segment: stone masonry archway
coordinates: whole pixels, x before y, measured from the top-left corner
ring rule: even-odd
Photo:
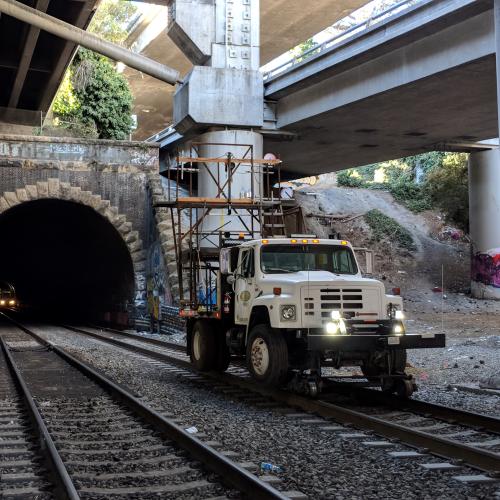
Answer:
[[[49,178],[48,180],[26,185],[14,191],[5,191],[0,197],[0,215],[24,203],[42,200],[57,200],[70,202],[83,205],[92,209],[104,219],[115,229],[117,234],[121,237],[129,252],[134,274],[134,312],[131,311],[134,316],[142,309],[146,307],[145,277],[146,253],[138,231],[134,230],[132,223],[128,221],[126,216],[120,213],[118,209],[100,195],[84,190],[79,187],[66,182],[62,182],[56,178]]]

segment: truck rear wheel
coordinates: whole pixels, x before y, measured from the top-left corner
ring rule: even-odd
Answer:
[[[274,330],[268,325],[261,324],[255,326],[250,333],[247,345],[246,354],[247,366],[252,376],[257,380],[268,386],[279,386],[285,383],[288,370],[288,348],[285,340],[281,332]]]
[[[215,368],[217,349],[217,340],[216,333],[211,327],[210,323],[207,321],[199,321],[194,324],[191,336],[191,343],[190,356],[191,362],[199,371],[209,371]]]

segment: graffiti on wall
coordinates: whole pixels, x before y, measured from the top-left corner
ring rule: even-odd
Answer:
[[[151,246],[149,260],[147,286],[147,291],[148,313],[156,320],[160,320],[162,307],[163,306],[171,305],[172,299],[166,283],[166,275],[161,247],[157,241]]]
[[[500,247],[483,253],[477,253],[473,256],[472,263],[472,280],[485,285],[500,288]]]

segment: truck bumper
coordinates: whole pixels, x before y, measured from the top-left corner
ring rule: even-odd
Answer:
[[[337,352],[358,351],[372,351],[390,349],[408,349],[437,348],[446,347],[445,334],[439,333],[434,334],[407,334],[399,336],[387,335],[339,335],[309,334],[307,338],[308,346],[308,350],[313,351],[333,351]]]

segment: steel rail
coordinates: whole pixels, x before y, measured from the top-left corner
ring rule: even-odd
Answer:
[[[483,429],[489,432],[500,433],[500,419],[495,417],[465,410],[461,410],[432,403],[411,399],[407,399],[403,400],[393,395],[363,387],[358,387],[353,383],[345,383],[333,381],[326,379],[326,383],[336,391],[346,394],[354,393],[358,394],[368,401],[380,403],[399,409],[403,406],[411,411],[429,415],[434,418],[439,419],[451,424],[464,424]],[[127,338],[165,348],[184,352],[185,347],[178,344],[171,343],[157,339],[152,339],[131,333],[109,328],[100,328],[107,333],[122,335]],[[76,332],[91,333],[80,328],[62,325]],[[99,329],[99,327],[93,327],[92,328]]]
[[[17,365],[14,360],[4,339],[0,337],[1,346],[6,358],[8,366],[19,389],[25,402],[34,429],[38,437],[40,444],[40,448],[49,466],[49,470],[55,483],[57,498],[72,500],[76,500],[81,499],[60,456],[40,413],[35,403],[32,395]]]
[[[106,377],[98,371],[42,337],[10,317],[5,316],[15,325],[40,343],[54,352],[99,385],[112,396],[116,398],[151,425],[161,434],[167,436],[181,448],[186,451],[194,458],[202,463],[205,468],[218,475],[223,483],[255,499],[270,500],[286,500],[288,497],[243,468],[193,435],[187,432],[182,428],[143,403],[129,391]]]
[[[297,407],[325,418],[331,418],[343,424],[351,424],[363,429],[371,431],[391,439],[398,439],[406,444],[419,448],[424,448],[437,455],[463,461],[469,465],[488,472],[496,473],[500,472],[500,455],[439,436],[406,427],[402,425],[346,408],[324,400],[313,400],[293,393],[278,389],[270,389],[227,373],[219,373],[209,372],[202,374],[218,382],[223,382],[261,395],[288,406]],[[191,363],[162,353],[114,339],[110,339],[98,334],[79,329],[71,328],[76,332],[139,354],[168,363],[173,364],[198,373]],[[463,411],[452,409],[459,416]],[[406,404],[408,400],[402,400],[402,406]],[[494,417],[487,417],[487,421]]]
[[[398,409],[402,407],[416,413],[425,414],[444,421],[450,424],[464,424],[476,427],[494,433],[500,433],[500,419],[492,416],[448,407],[434,403],[412,399],[406,399],[403,401],[396,396],[364,387],[356,387],[356,383],[350,383],[332,382],[327,380],[327,384],[337,391],[346,394],[353,393],[360,396],[365,400],[383,404]]]
[[[93,329],[100,330],[113,334],[117,334],[129,338],[165,348],[181,351],[185,351],[185,346],[164,341],[157,339],[140,336],[140,335],[111,328],[103,327],[99,326],[89,325],[88,327]],[[78,331],[87,331],[71,325],[67,325],[63,324],[62,326],[67,329],[74,330],[78,333]]]

